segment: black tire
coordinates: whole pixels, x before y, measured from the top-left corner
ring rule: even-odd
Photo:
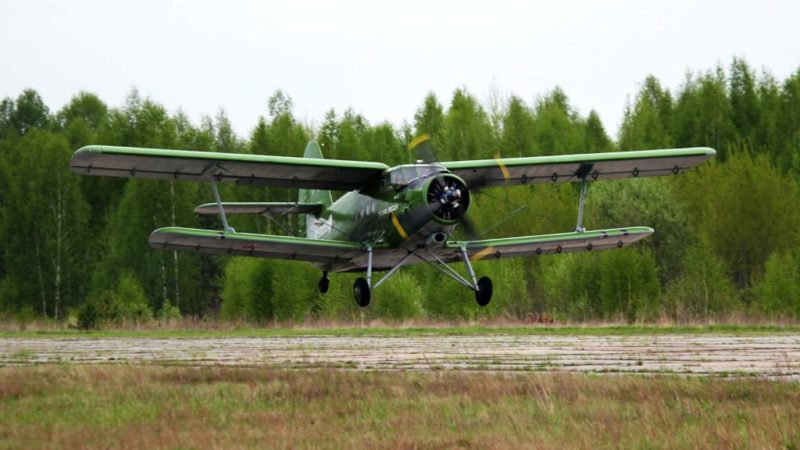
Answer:
[[[360,277],[355,280],[353,288],[354,296],[357,305],[363,308],[369,305],[371,296],[370,288],[365,278]]]
[[[479,290],[475,292],[477,302],[479,306],[483,307],[489,304],[491,300],[493,292],[493,287],[491,279],[485,276],[478,280],[478,286]]]
[[[318,286],[320,293],[324,294],[328,292],[329,288],[329,280],[328,278],[324,278],[319,281]]]

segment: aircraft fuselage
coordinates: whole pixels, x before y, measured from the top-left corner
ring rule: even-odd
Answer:
[[[428,241],[436,232],[449,235],[469,208],[469,195],[465,181],[435,165],[403,165],[386,170],[379,179],[372,180],[360,189],[345,193],[327,208],[323,208],[318,217],[309,216],[307,220],[307,236],[319,239],[345,240],[412,249],[424,245],[436,244]]]

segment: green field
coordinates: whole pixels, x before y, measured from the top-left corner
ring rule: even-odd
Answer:
[[[55,365],[0,368],[0,447],[5,448],[426,448],[746,448],[797,448],[800,444],[800,383],[748,379],[732,380],[701,378],[543,374],[505,375],[451,372],[368,372],[325,370],[307,371],[255,369]]]
[[[575,336],[697,334],[721,333],[728,334],[753,334],[800,333],[800,325],[740,325],[730,324],[708,325],[665,326],[649,325],[623,325],[619,324],[575,326],[509,325],[487,325],[443,324],[419,326],[321,326],[317,324],[288,327],[252,326],[239,327],[223,324],[217,328],[212,325],[161,328],[151,326],[140,328],[127,328],[96,331],[82,331],[60,328],[41,328],[18,331],[10,330],[11,326],[7,326],[5,331],[0,331],[0,338],[30,337],[139,337],[143,338],[218,337],[247,337],[330,336],[411,336],[434,335],[450,336],[473,335],[536,335]]]

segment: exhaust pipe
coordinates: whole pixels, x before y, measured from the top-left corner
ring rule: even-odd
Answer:
[[[435,232],[431,234],[426,238],[426,246],[430,248],[434,248],[441,247],[445,243],[447,239],[447,235],[443,232]]]

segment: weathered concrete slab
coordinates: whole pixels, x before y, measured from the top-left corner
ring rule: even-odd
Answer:
[[[256,366],[275,366],[291,368],[334,367],[367,370],[449,370],[532,371],[556,371],[610,373],[672,373],[693,375],[748,376],[800,379],[800,335],[742,336],[680,334],[652,336],[502,336],[327,337],[211,338],[16,338],[0,339],[0,365],[9,365],[60,362]]]

